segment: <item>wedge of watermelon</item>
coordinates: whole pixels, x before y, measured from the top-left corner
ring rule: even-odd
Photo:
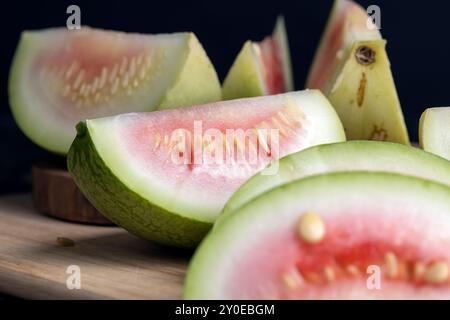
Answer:
[[[160,35],[129,34],[81,27],[83,29],[70,31],[65,28],[50,29],[38,31],[28,31],[23,33],[12,65],[9,83],[10,104],[15,118],[19,126],[28,137],[39,145],[51,151],[64,154],[68,149],[76,134],[75,126],[80,120],[135,111],[150,111],[156,109],[217,101],[221,99],[221,89],[215,70],[198,40],[193,33],[183,33]]]
[[[409,144],[408,134],[385,47],[387,42],[382,39],[379,30],[369,17],[365,9],[350,0],[336,0],[328,23],[312,65],[306,86],[308,88],[320,89],[328,98],[337,111],[342,120],[348,140],[375,140],[395,142],[403,144]]]
[[[228,73],[223,85],[223,97],[225,100],[266,95],[271,95],[290,91],[294,88],[289,48],[284,18],[280,15],[277,20],[273,34],[260,42],[247,41],[242,48]]]
[[[434,182],[407,176],[387,173],[346,172],[313,176],[274,188],[240,208],[233,214],[226,217],[205,239],[197,250],[189,266],[185,284],[184,297],[188,299],[385,299],[450,299],[450,187]]]
[[[251,176],[273,162],[266,174],[276,174],[278,158],[314,145],[345,140],[343,129],[336,113],[324,96],[319,91],[313,90],[272,96],[229,101],[187,108],[148,113],[125,114],[120,116],[90,120],[78,125],[78,134],[68,154],[68,166],[77,184],[94,206],[115,223],[144,238],[170,245],[185,247],[195,246],[210,228],[225,203],[234,191]]]

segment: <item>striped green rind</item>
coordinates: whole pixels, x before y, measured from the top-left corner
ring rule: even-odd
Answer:
[[[251,178],[234,193],[225,206],[223,211],[216,224],[229,212],[235,210],[249,201],[270,189],[292,181],[314,175],[332,172],[353,171],[360,170],[394,172],[423,178],[436,181],[450,186],[450,162],[442,158],[412,147],[394,143],[370,141],[351,141],[347,142],[315,146],[288,156],[280,160],[277,174],[269,176],[257,174]]]
[[[82,122],[77,127],[77,136],[68,153],[68,168],[76,183],[91,203],[103,214],[109,219],[118,225],[126,227],[128,231],[140,237],[166,245],[189,248],[197,245],[210,228],[212,224],[187,218],[157,206],[147,199],[134,192],[119,180],[105,164],[95,146],[86,123]]]

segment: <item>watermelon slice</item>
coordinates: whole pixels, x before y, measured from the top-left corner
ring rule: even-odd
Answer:
[[[78,125],[78,134],[68,154],[68,166],[77,184],[94,206],[112,221],[139,236],[165,244],[183,247],[194,247],[210,228],[231,194],[252,175],[261,170],[269,163],[274,163],[266,174],[276,173],[276,159],[314,145],[346,140],[342,126],[333,108],[319,91],[313,90],[280,95],[229,101],[186,108],[147,113],[136,113],[85,121]]]
[[[362,7],[349,0],[336,0],[329,21],[312,65],[306,87],[320,89],[328,98],[337,111],[342,120],[348,140],[378,140],[409,144],[409,138],[393,78],[390,68],[390,63],[385,49],[386,41],[382,40],[380,32]]]
[[[440,108],[430,108],[425,111],[421,117],[420,122],[419,134],[421,146],[427,151],[433,153],[450,160],[450,107],[442,107]]]
[[[318,174],[341,171],[380,171],[397,173],[430,179],[450,186],[450,162],[416,148],[388,142],[364,141],[350,141],[348,142],[316,146],[281,159],[279,163],[279,169],[276,175],[272,176],[257,174],[240,187],[233,195],[227,203],[224,209],[224,213],[233,211],[268,190],[291,181]]]
[[[231,68],[223,84],[223,97],[225,100],[266,95],[271,95],[291,91],[293,90],[293,82],[291,62],[287,36],[285,26],[284,18],[279,16],[272,36],[267,37],[261,42],[246,41]]]
[[[65,28],[50,29],[23,33],[12,65],[9,84],[10,102],[13,114],[19,126],[28,137],[39,145],[51,151],[64,154],[68,149],[76,134],[75,126],[80,120],[135,111],[149,111],[159,108],[173,107],[221,100],[221,89],[215,70],[198,40],[193,33],[183,33],[160,35],[129,34],[83,27],[82,29],[69,31]]]
[[[255,199],[224,219],[205,239],[197,250],[190,264],[185,284],[184,297],[188,299],[450,299],[450,187],[414,177],[388,173],[347,172],[313,176],[278,187]]]

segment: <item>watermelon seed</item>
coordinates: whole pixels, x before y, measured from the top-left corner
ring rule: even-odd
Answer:
[[[110,91],[111,95],[113,95],[117,92],[119,85],[119,78],[116,78],[114,81],[114,82],[111,87]]]
[[[78,63],[77,61],[73,61],[67,70],[65,74],[66,81],[67,79],[68,81],[78,67]]]
[[[78,76],[77,76],[73,85],[73,87],[76,91],[79,88],[83,80],[85,73],[84,69],[83,71],[82,69],[78,74]]]
[[[243,155],[244,151],[244,145],[242,143],[241,139],[239,139],[239,137],[234,136],[234,144],[237,149],[237,152],[241,155]]]
[[[284,122],[285,125],[289,127],[291,126],[291,120],[290,120],[284,115],[282,111],[279,111],[277,114],[278,118],[283,122]]]
[[[449,276],[449,269],[448,265],[444,262],[436,262],[432,264],[426,269],[426,270],[424,274],[424,278],[426,282],[433,284],[441,284],[447,281]]]
[[[426,269],[426,268],[425,264],[421,262],[417,262],[414,266],[413,273],[413,279],[417,281],[422,280],[423,277],[425,273]]]
[[[326,278],[328,282],[331,282],[335,280],[335,273],[332,267],[328,266],[326,268],[325,266],[324,273]]]
[[[109,73],[109,78],[108,80],[111,85],[115,80],[117,80],[118,64],[115,64],[110,74]]]
[[[295,289],[299,287],[303,282],[303,278],[302,277],[299,273],[298,271],[290,271],[292,272],[284,273],[282,276],[282,280],[285,285],[288,289]]]
[[[388,252],[385,256],[385,264],[387,276],[391,278],[394,278],[398,276],[398,265],[397,258],[395,254],[391,252]]]
[[[125,56],[122,60],[119,71],[119,75],[121,76],[125,73],[128,63],[128,58],[126,57]]]
[[[154,146],[153,151],[157,150],[159,147],[161,142],[161,138],[160,134],[156,133],[154,136],[154,144],[155,142]]]
[[[95,93],[97,90],[99,86],[99,83],[100,81],[98,77],[95,77],[95,78],[92,84],[92,93]]]
[[[83,83],[80,88],[79,90],[79,94],[82,96],[84,96],[84,94],[86,89],[86,85],[87,84]]]
[[[289,137],[289,135],[287,131],[284,127],[282,123],[275,117],[272,120],[272,122],[277,129],[278,129],[281,135],[287,138]]]
[[[265,135],[263,134],[261,129],[256,129],[259,144],[261,145],[266,153],[269,153],[270,151],[270,149],[267,143],[267,141]]]
[[[141,54],[137,57],[136,62],[137,67],[140,67],[143,61],[144,57],[144,56],[145,55]]]
[[[101,73],[99,84],[99,89],[102,89],[106,83],[107,78],[108,74],[108,71],[106,67],[103,67]]]
[[[136,57],[134,57],[131,59],[129,71],[129,75],[132,79],[133,78],[136,72]]]
[[[304,241],[311,244],[316,244],[322,241],[325,235],[325,226],[321,218],[318,214],[312,212],[304,213],[300,219],[298,230],[300,238]]]
[[[346,271],[351,275],[355,276],[359,276],[360,274],[360,270],[357,268],[358,267],[352,264],[351,264],[346,267]]]
[[[371,48],[367,46],[361,46],[356,50],[355,55],[355,57],[358,63],[365,66],[373,64],[375,61],[376,56],[376,52]]]

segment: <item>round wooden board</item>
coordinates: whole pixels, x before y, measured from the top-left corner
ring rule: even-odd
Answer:
[[[76,185],[66,168],[66,158],[53,158],[44,160],[34,165],[32,169],[32,178],[33,200],[35,209],[40,212],[64,220],[74,222],[101,225],[114,225],[109,220],[96,210],[84,196]]]

